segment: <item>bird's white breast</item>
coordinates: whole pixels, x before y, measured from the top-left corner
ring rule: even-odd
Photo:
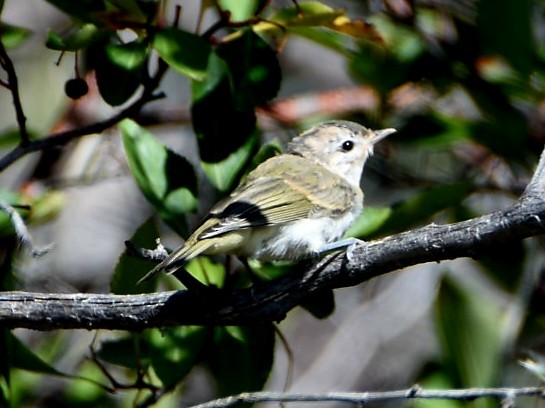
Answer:
[[[361,211],[361,207],[341,217],[335,218],[326,217],[302,219],[285,225],[259,228],[254,230],[243,251],[242,255],[263,261],[280,260],[293,260],[307,258],[317,253],[321,247],[340,238],[354,221]]]

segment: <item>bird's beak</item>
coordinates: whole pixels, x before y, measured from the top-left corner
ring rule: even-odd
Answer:
[[[373,145],[393,133],[397,132],[397,130],[392,128],[386,128],[388,129],[384,129],[378,130],[374,132],[374,136],[372,140]]]

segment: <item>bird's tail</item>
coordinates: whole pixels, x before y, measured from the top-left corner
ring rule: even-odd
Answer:
[[[156,275],[161,272],[168,274],[172,274],[185,265],[189,261],[208,249],[209,247],[213,245],[213,240],[203,240],[192,243],[188,242],[183,246],[173,252],[159,264],[156,266],[136,283],[139,284],[149,281]]]

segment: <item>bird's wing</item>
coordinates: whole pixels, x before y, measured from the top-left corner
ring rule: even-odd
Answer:
[[[231,231],[253,227],[273,226],[287,223],[305,218],[314,218],[327,214],[334,217],[345,212],[353,202],[354,188],[342,178],[331,172],[316,168],[312,165],[304,169],[295,176],[286,173],[281,176],[267,176],[255,177],[238,188],[225,200],[217,204],[211,211],[204,228],[199,228],[194,235],[200,240],[215,237]]]

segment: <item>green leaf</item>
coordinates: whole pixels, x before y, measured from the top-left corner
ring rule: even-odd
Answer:
[[[334,291],[331,289],[324,289],[306,296],[302,301],[300,305],[302,307],[310,313],[315,317],[319,319],[323,319],[328,317],[334,312],[335,308],[335,302]]]
[[[138,285],[135,284],[156,265],[156,263],[129,255],[124,251],[119,259],[114,271],[110,284],[110,291],[115,294],[133,294],[154,292],[157,280],[153,279]],[[157,246],[155,241],[159,234],[153,219],[149,219],[138,228],[130,240],[134,244],[142,248],[154,249]]]
[[[47,34],[46,47],[54,50],[65,51],[76,51],[85,48],[98,41],[102,40],[110,35],[109,32],[99,30],[97,26],[91,23],[87,23],[78,28],[73,32],[65,36],[60,36],[52,30],[48,30]]]
[[[370,236],[381,228],[384,224],[392,215],[392,209],[389,207],[376,207],[364,206],[364,209],[362,213],[356,220],[352,226],[346,231],[345,236],[348,237],[366,237]]]
[[[219,0],[218,2],[222,10],[230,12],[230,21],[235,22],[244,21],[250,19],[258,9],[261,0]]]
[[[332,30],[321,27],[293,27],[289,30],[294,34],[298,35],[314,42],[320,45],[349,56],[355,51],[354,39],[344,34],[332,31]]]
[[[235,100],[229,80],[227,65],[216,53],[211,53],[209,61],[205,80],[201,82],[193,81],[193,98],[191,110],[193,121],[193,126],[198,139],[200,156],[202,161],[208,163],[217,163],[225,159],[245,145],[255,130],[256,117],[253,109],[245,111],[238,109],[235,105]]]
[[[473,183],[467,182],[435,186],[424,190],[418,194],[406,200],[393,205],[390,209],[381,209],[370,214],[374,219],[366,224],[365,218],[359,220],[360,230],[356,230],[350,229],[351,232],[361,232],[366,234],[364,236],[357,234],[358,237],[368,238],[386,235],[390,233],[402,231],[427,220],[436,213],[447,208],[457,205],[474,191]],[[364,215],[366,210],[364,207]]]
[[[483,48],[485,53],[502,55],[514,67],[524,75],[528,75],[532,69],[535,55],[535,45],[533,29],[534,2],[530,0],[519,0],[515,2],[508,0],[482,0],[477,3],[477,24]]]
[[[335,9],[319,1],[307,1],[296,5],[292,5],[288,7],[284,7],[271,17],[270,20],[282,25],[289,26],[307,26],[326,25],[332,22],[337,18],[345,14],[344,9]]]
[[[12,224],[10,216],[4,211],[0,210],[0,237],[5,237],[14,235],[15,232]],[[0,188],[0,199],[4,201],[10,205],[20,204],[22,199],[21,195],[11,191]]]
[[[150,346],[152,347],[151,358],[151,364],[155,372],[162,382],[165,389],[172,389],[181,381],[200,360],[203,347],[209,328],[201,326],[183,326],[179,327],[171,328],[160,330],[153,330],[150,334]]]
[[[28,371],[44,374],[65,377],[71,377],[66,374],[54,368],[38,356],[16,337],[12,333],[6,333],[9,352],[10,357],[11,355],[11,365],[13,368],[17,368]]]
[[[12,25],[0,22],[0,40],[3,44],[6,49],[13,49],[21,45],[30,35],[31,31],[25,28]]]
[[[202,162],[202,167],[204,172],[212,184],[219,190],[224,192],[232,190],[235,182],[251,156],[258,143],[258,139],[256,135],[253,135],[239,149],[232,153],[225,159],[219,162],[211,163]]]
[[[146,61],[147,57],[147,46],[144,42],[138,41],[133,41],[133,42],[122,44],[108,44],[106,47],[106,53],[110,61],[122,69],[129,71],[137,71],[141,69]]]
[[[97,351],[97,356],[102,360],[109,363],[123,367],[134,369],[145,367],[149,364],[150,358],[150,348],[148,343],[141,338],[144,337],[140,334],[131,334],[115,339],[102,341],[98,350]]]
[[[227,273],[225,267],[222,263],[214,262],[209,257],[197,257],[185,265],[185,269],[201,282],[209,286],[212,285],[218,288],[222,288],[225,283]]]
[[[206,350],[206,360],[217,383],[220,395],[224,396],[237,394],[241,392],[261,390],[269,376],[273,361],[275,337],[274,327],[270,322],[251,326],[239,326],[217,327],[214,330],[213,348]]]
[[[101,15],[101,12],[106,12],[106,6],[104,0],[80,0],[76,2],[69,0],[47,0],[47,2],[58,8],[66,14],[79,20],[85,22],[99,22],[97,16]]]
[[[502,356],[502,325],[497,323],[501,321],[502,314],[499,307],[486,297],[483,297],[481,292],[468,286],[462,286],[446,278],[442,283],[437,301],[436,324],[444,361],[449,368],[449,373],[456,387],[484,387],[493,386],[498,377],[498,369]]]
[[[153,47],[168,64],[182,74],[196,81],[201,81],[205,78],[209,57],[212,51],[210,44],[200,37],[196,35],[174,28],[168,28],[158,31],[155,35],[153,41]]]
[[[102,41],[89,48],[89,59],[95,70],[98,88],[102,97],[109,105],[116,106],[122,105],[136,92],[142,81],[142,75],[146,53],[145,47],[138,43],[134,43],[115,45]],[[141,63],[128,69],[125,66],[119,65],[111,58],[112,54],[116,56],[117,61],[123,61],[127,64],[127,55],[131,53],[133,54],[131,61],[140,61]]]
[[[129,168],[142,192],[165,221],[180,234],[186,233],[185,214],[197,209],[197,181],[195,172],[192,166],[186,159],[167,148],[161,143],[149,132],[131,120],[125,119],[120,125],[125,150]]]
[[[232,91],[237,109],[242,111],[249,110],[274,98],[279,91],[281,80],[281,70],[276,54],[265,41],[250,29],[244,31],[242,35],[234,40],[219,46],[216,52],[227,64]]]
[[[447,389],[454,388],[454,386],[444,371],[435,371],[419,381],[419,385],[424,389]],[[453,400],[437,400],[415,399],[409,406],[412,408],[463,408],[468,406],[465,402]]]

